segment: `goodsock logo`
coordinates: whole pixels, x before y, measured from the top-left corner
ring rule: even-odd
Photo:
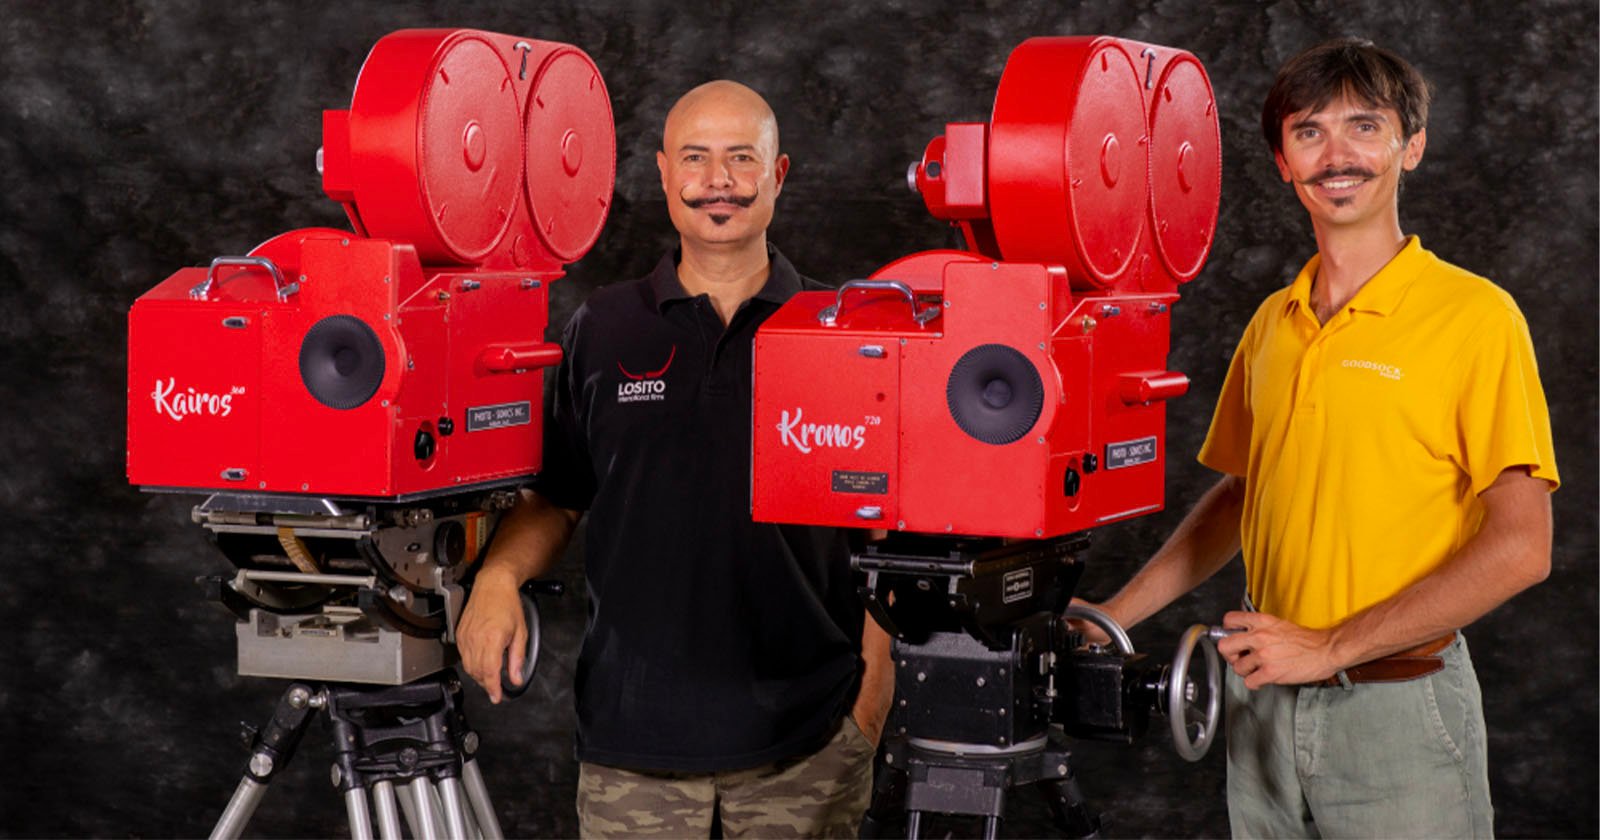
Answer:
[[[1398,381],[1402,379],[1404,374],[1401,368],[1383,363],[1366,360],[1347,359],[1342,361],[1342,366],[1346,368],[1369,370],[1377,373],[1385,378]]]

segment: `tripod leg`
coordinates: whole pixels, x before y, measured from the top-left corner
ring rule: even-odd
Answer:
[[[1000,818],[996,816],[990,815],[984,817],[984,825],[983,834],[984,840],[997,840],[999,831]]]
[[[415,803],[416,819],[413,823],[413,830],[418,840],[442,840],[443,830],[442,816],[438,813],[433,786],[426,777],[419,777],[407,786]]]
[[[460,780],[453,777],[441,778],[438,785],[442,803],[448,837],[465,839],[470,837],[468,829],[464,798]]]
[[[905,811],[907,774],[886,764],[880,760],[877,764],[873,789],[868,807],[862,817],[858,835],[865,840],[875,840],[888,837],[901,820]]]
[[[1054,821],[1065,836],[1075,838],[1099,838],[1101,825],[1097,815],[1090,811],[1073,775],[1069,770],[1067,775],[1060,778],[1041,780],[1037,784],[1049,805]]]
[[[470,804],[485,840],[504,840],[502,828],[494,811],[480,770],[475,758],[463,762],[463,779]]]
[[[372,796],[377,814],[379,836],[384,840],[401,840],[401,831],[395,793],[392,782],[385,780],[374,784],[372,788]]]
[[[239,837],[266,792],[267,786],[246,777],[240,783],[210,835],[211,840],[234,840]]]
[[[406,823],[410,830],[412,837],[420,838],[424,832],[421,827],[421,815],[418,808],[414,790],[410,784],[399,788],[396,792]]]
[[[907,836],[908,840],[918,840],[920,833],[922,817],[922,811],[911,810],[907,812]]]
[[[372,823],[366,796],[366,791],[360,787],[353,787],[345,793],[348,822],[352,840],[373,840]]]
[[[239,837],[258,805],[274,775],[290,762],[311,717],[315,695],[310,686],[294,682],[280,698],[273,715],[262,732],[249,729],[251,758],[246,766],[244,776],[211,834],[215,840]]]

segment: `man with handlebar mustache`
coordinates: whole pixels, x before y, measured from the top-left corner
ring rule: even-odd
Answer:
[[[1229,814],[1235,836],[1488,837],[1493,831],[1481,695],[1460,629],[1548,575],[1551,547],[1550,493],[1558,486],[1548,415],[1526,322],[1510,296],[1491,282],[1444,262],[1401,231],[1397,202],[1402,173],[1416,168],[1424,153],[1429,92],[1423,77],[1397,54],[1349,37],[1314,46],[1283,65],[1263,108],[1263,130],[1278,170],[1309,213],[1319,250],[1289,286],[1267,298],[1248,325],[1233,359],[1199,461],[1223,474],[1145,567],[1103,609],[1125,627],[1139,622],[1209,578],[1242,548],[1248,585],[1245,608],[1225,614],[1224,626],[1237,631],[1217,644],[1229,664],[1226,704]]]
[[[818,288],[765,240],[788,168],[772,110],[757,93],[735,82],[715,81],[689,91],[669,112],[657,163],[679,247],[643,279],[598,289],[569,322],[546,420],[543,471],[499,526],[457,631],[465,670],[499,703],[501,659],[518,675],[527,637],[516,589],[552,569],[586,510],[585,566],[590,595],[589,620],[577,667],[579,815],[582,836],[708,836],[715,814],[726,836],[852,836],[870,794],[871,762],[893,688],[887,635],[863,617],[843,533],[833,529],[753,523],[750,514],[752,343],[756,328],[796,291]]]

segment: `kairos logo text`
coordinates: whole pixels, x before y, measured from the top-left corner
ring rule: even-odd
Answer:
[[[793,447],[808,455],[815,447],[860,450],[865,444],[866,425],[804,423],[802,409],[797,406],[792,416],[788,410],[782,410],[780,421],[776,426],[783,445]]]
[[[191,387],[179,391],[174,377],[170,377],[164,382],[158,379],[151,394],[157,415],[165,415],[176,421],[182,421],[186,416],[199,415],[226,417],[231,413],[233,397],[244,394],[245,390],[243,386],[234,386],[225,394],[201,392]]]

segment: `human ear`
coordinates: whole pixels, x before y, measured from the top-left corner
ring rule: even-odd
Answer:
[[[780,154],[775,162],[774,169],[774,176],[777,192],[781,192],[790,164],[790,159],[788,155],[784,154]]]
[[[1407,140],[1405,153],[1403,161],[1403,168],[1407,171],[1413,170],[1419,165],[1424,153],[1426,142],[1426,128],[1418,130],[1412,137]]]

